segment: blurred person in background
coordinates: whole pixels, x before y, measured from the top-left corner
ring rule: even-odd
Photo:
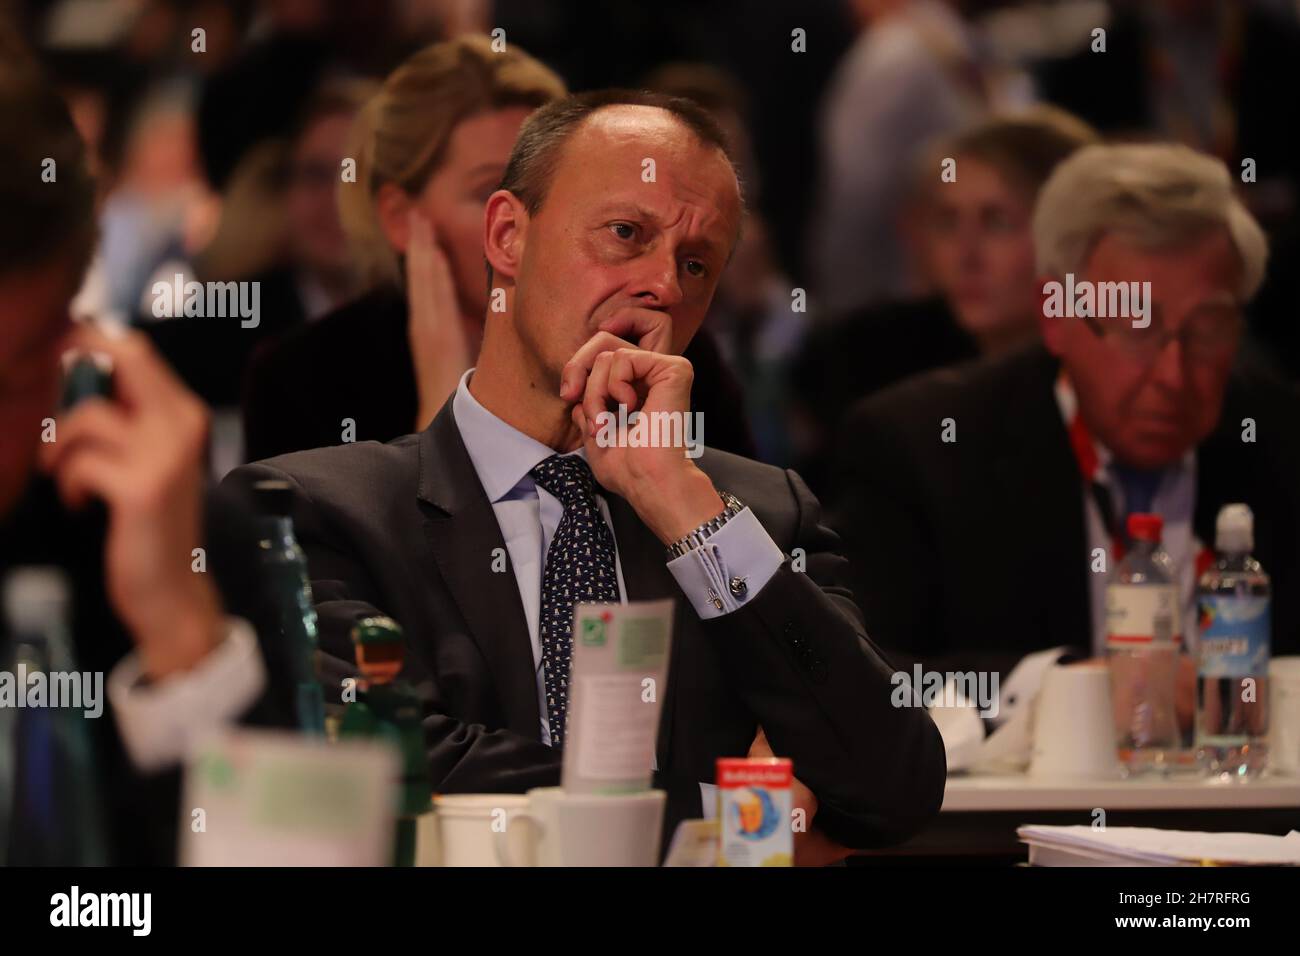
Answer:
[[[68,308],[95,242],[94,193],[80,140],[63,103],[10,39],[0,36],[0,169],[0,390],[0,573],[35,567],[55,569],[70,588],[72,650],[79,670],[105,676],[102,717],[73,710],[70,717],[89,753],[79,753],[70,738],[29,733],[17,740],[22,716],[3,724],[16,735],[0,737],[0,787],[0,841],[7,864],[172,863],[179,829],[180,761],[199,736],[234,721],[281,725],[292,719],[288,660],[275,639],[259,645],[259,636],[276,634],[276,618],[256,573],[256,528],[229,495],[208,496],[205,487],[206,412],[137,333],[109,335],[72,322]],[[69,411],[57,411],[60,355],[68,348],[105,354],[114,365],[111,397],[86,399]],[[0,619],[0,670],[14,671],[14,622]],[[195,547],[207,549],[207,575],[193,570]],[[40,172],[45,159],[55,160],[57,182],[42,182]]]
[[[864,27],[856,43],[841,62],[822,109],[820,200],[810,239],[811,286],[821,312],[835,314],[914,294],[917,279],[895,226],[919,150],[936,137],[962,128],[996,102],[992,71],[975,29],[964,19],[960,0],[854,0],[852,7]]]
[[[763,188],[749,130],[749,105],[744,92],[733,77],[722,70],[704,63],[673,63],[659,68],[644,79],[644,88],[692,100],[707,109],[728,136],[747,201],[739,240],[721,280],[702,333],[693,341],[692,360],[698,370],[705,361],[716,361],[705,353],[714,340],[740,385],[734,400],[742,403],[754,441],[752,456],[771,464],[790,465],[793,453],[787,413],[790,403],[788,365],[797,351],[808,323],[804,303],[795,303],[792,297],[794,283],[779,269],[770,229],[762,213]]]
[[[371,291],[258,356],[247,376],[243,411],[247,460],[257,460],[289,451],[366,440],[387,441],[425,428],[477,356],[489,300],[482,248],[483,204],[499,182],[520,127],[531,110],[564,94],[563,80],[515,45],[498,54],[484,36],[466,36],[423,49],[392,73],[355,123],[349,154],[357,159],[357,181],[339,184],[340,206],[354,257]],[[701,362],[700,408],[707,409],[706,443],[748,449],[750,442],[738,392],[710,341],[695,346],[707,359]]]
[[[287,265],[263,279],[264,287],[281,283],[292,286],[300,322],[312,322],[356,297],[362,290],[358,269],[350,256],[337,202],[338,190],[351,127],[366,102],[377,92],[377,84],[358,80],[328,80],[310,101],[291,141],[286,202],[289,248]]]
[[[246,280],[259,283],[259,321],[257,327],[243,328],[239,322],[204,316],[155,318],[147,307],[140,320],[147,334],[189,387],[211,405],[222,408],[239,406],[242,379],[254,352],[305,323],[318,318],[356,297],[362,289],[361,276],[349,254],[337,202],[349,131],[359,111],[376,87],[360,79],[328,78],[309,100],[293,127],[287,130],[283,149],[276,147],[275,164],[284,170],[273,174],[275,202],[268,210],[266,198],[255,204],[230,199],[222,215],[227,221],[237,215],[275,218],[284,229],[277,237],[273,265]],[[170,286],[177,271],[192,279],[195,274],[179,261],[151,277]]]
[[[1224,504],[1244,501],[1256,515],[1255,553],[1274,579],[1272,652],[1294,653],[1300,633],[1300,399],[1295,388],[1238,362],[1244,307],[1261,283],[1268,249],[1264,233],[1234,194],[1232,176],[1220,161],[1177,144],[1087,146],[1060,164],[1040,193],[1032,221],[1036,259],[1043,281],[1150,282],[1145,328],[1138,317],[1052,317],[1039,310],[1042,344],[908,380],[867,400],[852,411],[840,436],[844,474],[838,516],[870,632],[901,659],[921,660],[927,669],[1008,671],[1022,655],[1063,645],[1097,657],[1105,654],[1105,574],[1091,572],[1099,548],[1112,570],[1121,556],[1129,514],[1158,513],[1164,520],[1163,544],[1177,567],[1187,651],[1195,652],[1194,586],[1211,557],[1216,516]],[[1194,667],[1189,655],[1182,667],[1178,710],[1186,725],[1194,704]]]
[[[900,224],[931,296],[883,304],[816,324],[794,366],[794,402],[806,436],[802,469],[815,489],[829,493],[831,441],[844,415],[855,402],[909,376],[962,361],[1006,351],[1038,338],[1039,289],[1030,219],[1038,192],[1058,163],[1097,136],[1079,120],[1059,110],[1041,107],[993,116],[927,147],[912,176],[912,193]],[[945,160],[953,160],[954,181],[943,179]]]
[[[426,425],[477,352],[489,299],[482,257],[482,206],[500,179],[520,125],[532,109],[564,94],[563,81],[517,47],[496,54],[486,37],[473,36],[428,46],[397,68],[361,111],[351,132],[348,155],[356,160],[356,181],[338,183],[339,207],[357,272],[370,291],[259,356],[247,375],[244,402],[246,454],[251,459],[343,441],[344,418],[355,422],[355,440],[388,440]]]
[[[43,60],[65,96],[89,150],[88,160],[102,195],[100,248],[73,307],[76,313],[129,323],[149,316],[148,296],[155,269],[192,271],[193,260],[211,238],[219,212],[219,197],[209,186],[198,144],[196,110],[206,77],[221,70],[236,53],[251,3],[150,1],[125,5],[89,5],[60,1],[27,11],[23,21],[29,35],[37,38]],[[192,29],[203,30],[201,51],[196,50]]]
[[[1300,62],[1300,25],[1295,4],[1244,0],[1110,0],[1104,54],[1093,53],[1091,36],[1081,36],[1078,50],[1035,65],[1036,84],[1043,98],[1079,115],[1109,136],[1147,137],[1153,133],[1220,157],[1241,183],[1242,199],[1270,236],[1271,264],[1265,283],[1247,313],[1251,338],[1243,345],[1284,375],[1300,382],[1300,336],[1293,318],[1300,309],[1300,116],[1300,99],[1293,95],[1295,63]],[[1242,165],[1247,159],[1253,165],[1248,179]]]
[[[125,142],[121,164],[116,170],[100,213],[101,243],[93,270],[102,275],[106,293],[101,301],[83,298],[78,303],[87,313],[119,322],[135,322],[152,315],[150,308],[152,283],[156,278],[180,271],[193,275],[192,258],[210,238],[216,215],[216,199],[207,188],[198,159],[192,105],[183,87],[175,85],[146,96],[137,108]]]

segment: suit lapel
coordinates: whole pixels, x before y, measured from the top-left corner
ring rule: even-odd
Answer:
[[[656,749],[657,764],[661,771],[668,767],[671,737],[671,715],[678,682],[676,676],[683,655],[681,651],[685,626],[694,615],[667,566],[664,546],[637,516],[631,506],[620,497],[604,492],[615,534],[617,550],[629,601],[657,600],[670,597],[674,599],[673,646],[670,651],[669,670]]]
[[[515,576],[494,510],[486,496],[457,428],[450,399],[420,438],[418,499],[423,502],[424,528],[443,579],[486,663],[499,694],[507,726],[511,731],[533,739],[539,735],[540,717],[531,641]],[[495,548],[505,555],[507,571],[494,574],[491,568]]]
[[[1036,360],[1014,369],[1021,381],[1006,383],[1014,401],[1002,403],[1010,410],[1004,433],[1005,446],[995,465],[996,480],[1003,491],[999,514],[1014,519],[1005,532],[1015,540],[1016,572],[1027,576],[1039,618],[1032,629],[1039,637],[1033,650],[1064,643],[1086,649],[1091,647],[1091,604],[1089,588],[1083,484],[1053,392],[1058,365],[1044,350],[1034,349]]]

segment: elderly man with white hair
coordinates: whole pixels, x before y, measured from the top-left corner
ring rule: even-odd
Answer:
[[[1042,343],[1014,354],[917,377],[865,401],[849,415],[842,441],[838,522],[856,572],[855,592],[874,640],[894,652],[895,665],[921,663],[932,670],[1006,670],[1028,653],[1066,645],[1087,656],[1104,654],[1106,578],[1120,558],[1128,514],[1153,511],[1164,518],[1164,544],[1176,564],[1188,649],[1195,647],[1194,583],[1209,558],[1217,512],[1225,503],[1246,502],[1256,517],[1256,554],[1274,579],[1273,652],[1294,654],[1300,645],[1300,394],[1239,362],[1244,307],[1262,282],[1267,255],[1266,237],[1234,193],[1228,169],[1219,161],[1179,145],[1089,145],[1061,164],[1042,189],[1033,216],[1036,257],[1043,276]],[[1185,724],[1193,710],[1193,671],[1185,661],[1179,710]]]

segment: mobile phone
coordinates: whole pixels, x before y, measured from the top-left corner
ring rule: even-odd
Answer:
[[[110,400],[113,392],[112,376],[113,370],[111,357],[101,352],[73,352],[64,356],[64,375],[61,406],[64,410],[71,409],[85,399],[98,396]]]

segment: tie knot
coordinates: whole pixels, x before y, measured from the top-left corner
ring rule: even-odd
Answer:
[[[530,473],[536,482],[561,501],[566,510],[572,506],[580,503],[595,508],[595,480],[587,462],[578,455],[562,455],[556,454],[541,462],[532,469]]]
[[[1150,512],[1154,502],[1154,498],[1163,477],[1163,472],[1159,470],[1136,469],[1116,461],[1110,466],[1123,493],[1125,515]]]

